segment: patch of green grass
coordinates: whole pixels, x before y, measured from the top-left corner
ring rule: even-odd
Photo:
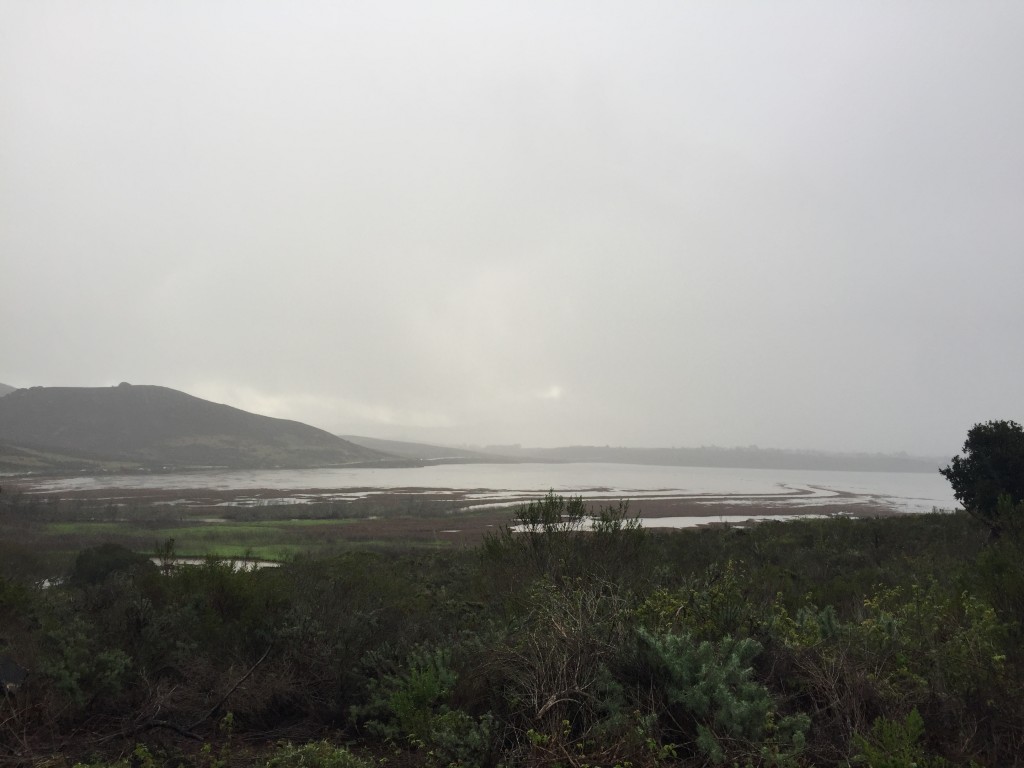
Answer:
[[[53,539],[74,537],[78,549],[96,545],[105,541],[115,541],[140,552],[153,551],[160,542],[174,538],[176,551],[180,556],[237,558],[247,555],[262,559],[281,560],[300,553],[335,550],[341,542],[330,531],[346,526],[352,521],[340,520],[269,520],[267,521],[155,525],[151,522],[126,521],[114,522],[57,522],[44,524],[45,536]]]
[[[275,521],[267,521],[262,524],[277,527],[305,527],[328,526],[349,525],[360,518],[333,519],[335,518],[321,519],[304,519],[291,519]]]
[[[121,534],[126,532],[126,527],[124,523],[102,522],[55,522],[44,525],[46,533],[57,535],[73,535]]]
[[[261,539],[288,529],[327,528],[351,524],[351,520],[284,520],[276,521],[208,523],[200,521],[190,525],[158,526],[141,525],[133,521],[113,522],[58,522],[46,524],[46,532],[55,535],[135,535],[142,534],[166,538],[183,538],[190,537],[213,538],[253,536]]]
[[[105,502],[92,508],[86,503],[49,505],[45,515],[33,515],[31,529],[22,538],[36,551],[54,553],[61,563],[71,562],[79,551],[106,543],[115,543],[140,553],[153,554],[168,540],[173,539],[176,554],[186,557],[258,558],[279,561],[302,555],[320,558],[357,550],[422,552],[451,550],[460,545],[443,537],[428,538],[413,525],[408,533],[395,519],[404,515],[387,515],[375,507],[365,509],[359,516],[335,518],[326,507],[315,517],[306,516],[316,512],[304,506],[286,506],[273,510],[232,509],[224,512],[218,509],[188,510],[176,508],[161,508],[158,517],[145,505],[113,507]],[[368,533],[361,528],[371,514],[379,517],[383,527],[380,533]],[[353,536],[354,524],[359,524],[359,535]]]
[[[263,538],[276,532],[276,527],[249,523],[228,523],[226,524],[200,524],[184,527],[159,528],[153,531],[169,538],[176,538],[197,537],[205,539],[219,539],[233,537],[250,537]]]
[[[422,550],[435,550],[452,548],[454,542],[442,539],[428,540],[396,537],[391,539],[370,539],[344,540],[337,542],[336,548],[357,550],[365,548],[377,548],[401,550],[417,549]]]

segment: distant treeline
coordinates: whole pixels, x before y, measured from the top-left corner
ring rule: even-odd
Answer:
[[[510,456],[531,458],[540,461],[621,463],[676,466],[850,471],[935,473],[942,461],[937,458],[884,454],[816,452],[752,447],[644,448],[585,446],[573,446],[547,449],[510,446],[494,446],[487,450]]]

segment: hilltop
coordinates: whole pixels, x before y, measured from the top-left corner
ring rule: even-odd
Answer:
[[[293,421],[257,415],[161,386],[123,384],[105,388],[39,387],[16,390],[0,399],[0,466],[11,472],[76,468],[121,470],[135,468],[158,469],[182,469],[206,467],[251,468],[304,468],[387,462],[395,457],[354,444],[315,427]]]

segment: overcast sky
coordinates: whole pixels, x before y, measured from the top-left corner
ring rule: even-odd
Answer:
[[[13,386],[159,384],[268,415],[298,419],[340,433],[463,444],[745,445],[951,455],[975,421],[1024,416],[1024,2],[625,2],[411,2],[0,0],[0,380]]]

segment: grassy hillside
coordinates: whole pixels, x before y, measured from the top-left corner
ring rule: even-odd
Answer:
[[[35,387],[16,391],[0,400],[0,465],[8,468],[39,469],[77,466],[114,469],[137,465],[149,468],[214,466],[243,468],[336,466],[389,459],[385,454],[350,443],[323,430],[297,422],[256,415],[228,406],[209,402],[167,387],[122,385],[104,388]]]

